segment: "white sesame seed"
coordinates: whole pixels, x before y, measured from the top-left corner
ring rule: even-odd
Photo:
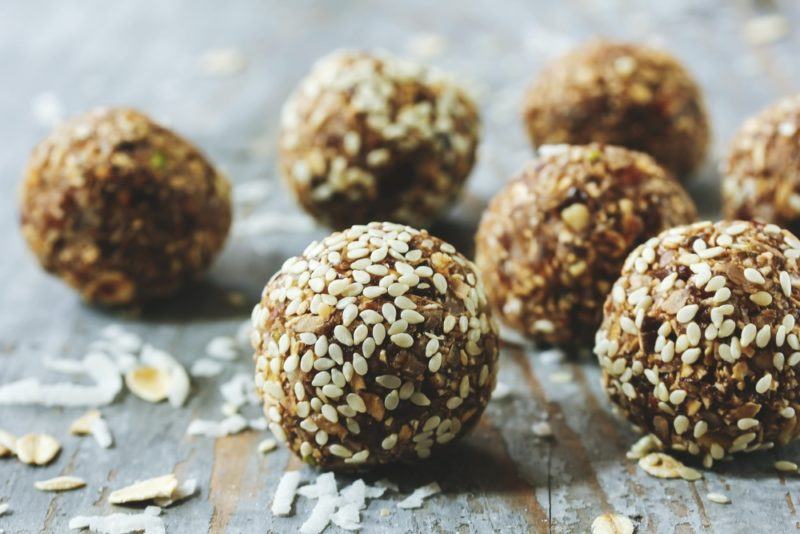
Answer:
[[[756,384],[755,388],[758,394],[763,394],[769,390],[771,386],[772,382],[772,375],[769,373],[767,373],[759,379]]]
[[[334,337],[342,344],[349,347],[353,345],[353,337],[351,333],[345,326],[341,325],[337,325],[334,329]]]
[[[401,313],[401,318],[409,324],[417,324],[421,323],[425,321],[425,317],[417,311],[408,309],[404,309]]]
[[[783,472],[798,472],[798,465],[794,462],[783,460],[774,462],[774,466],[776,470]]]
[[[681,309],[679,309],[676,315],[676,319],[681,323],[686,323],[692,320],[696,314],[699,308],[699,306],[695,304],[684,305]]]
[[[353,358],[352,364],[355,372],[361,376],[365,376],[368,371],[368,364],[366,359],[358,353],[354,353]]]
[[[759,420],[752,418],[742,418],[737,421],[737,427],[741,430],[748,430],[759,425]]]
[[[765,283],[765,280],[762,274],[757,270],[753,268],[746,268],[744,271],[744,276],[746,280],[752,283],[760,285]]]
[[[331,444],[329,448],[330,453],[338,457],[346,458],[350,458],[352,456],[352,452],[347,448],[340,444]]]
[[[779,274],[779,279],[782,291],[786,297],[791,297],[792,289],[791,279],[787,271],[781,271]]]
[[[396,345],[402,348],[410,348],[413,344],[413,338],[409,334],[405,333],[399,333],[390,336],[390,340]]]
[[[353,344],[357,345],[362,343],[367,337],[369,333],[369,330],[367,326],[363,324],[359,324],[356,328],[353,333],[352,338],[353,336]]]
[[[393,448],[397,444],[398,438],[398,434],[394,433],[383,439],[381,443],[381,447],[385,450],[389,450]]]
[[[785,418],[790,419],[795,417],[795,409],[792,407],[787,406],[780,411],[780,415]]]
[[[396,409],[399,403],[399,395],[397,390],[393,390],[384,398],[384,405],[387,410],[392,410]]]
[[[394,299],[394,305],[402,310],[407,309],[414,309],[417,307],[412,300],[405,296],[399,296]]]
[[[750,295],[749,298],[751,301],[760,306],[768,306],[772,303],[773,297],[769,292],[763,291],[758,292]]]
[[[683,415],[679,415],[674,419],[673,424],[675,430],[678,435],[685,433],[688,429],[690,424],[688,418]]]
[[[672,404],[677,405],[681,404],[685,399],[687,395],[686,391],[682,389],[678,389],[671,392],[669,396],[669,400]]]
[[[382,295],[387,292],[386,288],[378,286],[369,286],[364,288],[362,293],[365,297],[373,299],[378,297]]]
[[[758,332],[756,336],[756,344],[759,348],[763,348],[769,343],[771,336],[771,329],[770,325],[764,325]]]
[[[696,347],[688,349],[682,354],[681,359],[682,363],[691,364],[695,363],[701,354],[701,349]]]
[[[696,439],[702,437],[707,432],[708,428],[708,424],[703,420],[699,420],[695,425],[693,431],[693,437]]]
[[[749,346],[751,342],[755,340],[757,332],[757,328],[754,323],[750,323],[745,326],[742,329],[740,338],[741,346],[745,347]]]
[[[324,418],[333,423],[338,423],[338,413],[332,405],[328,404],[322,404],[321,412]]]
[[[391,375],[381,375],[376,377],[375,381],[380,385],[386,388],[391,389],[396,389],[400,387],[402,382],[397,376]]]
[[[711,492],[707,494],[707,498],[711,501],[720,504],[728,504],[732,501],[724,494]]]

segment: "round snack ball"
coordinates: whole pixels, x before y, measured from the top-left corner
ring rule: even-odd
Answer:
[[[318,61],[290,98],[283,109],[280,139],[280,166],[286,183],[304,209],[324,224],[337,229],[378,219],[423,226],[430,222],[456,199],[474,163],[479,127],[478,110],[465,91],[442,73],[396,57],[341,50]]]
[[[355,226],[309,245],[301,256],[290,258],[268,283],[252,315],[257,384],[273,434],[306,462],[326,468],[341,469],[424,458],[470,429],[482,414],[496,382],[498,347],[497,328],[491,317],[481,282],[473,265],[447,243],[425,232],[392,223],[371,223],[366,226]]]
[[[642,429],[655,434],[668,448],[702,456],[706,467],[734,452],[758,450],[788,443],[800,433],[796,411],[800,408],[800,389],[797,366],[800,361],[800,325],[795,324],[800,312],[798,297],[800,242],[793,234],[773,224],[739,222],[706,222],[670,229],[640,246],[630,255],[605,305],[603,325],[597,334],[595,350],[602,367],[604,387],[614,403],[630,421]]]
[[[722,171],[724,176],[722,190],[724,215],[729,219],[759,219],[777,224],[795,231],[800,230],[800,126],[800,94],[779,101],[745,122],[733,140],[726,163]]]
[[[75,288],[85,300],[108,305],[125,305],[168,295],[190,280],[199,278],[224,243],[231,220],[230,185],[193,145],[135,110],[122,108],[100,108],[73,119],[60,126],[35,147],[27,166],[21,192],[21,227],[24,237],[44,268]]]
[[[596,142],[622,146],[648,153],[682,180],[703,162],[709,143],[709,124],[700,89],[695,81],[677,59],[662,51],[641,45],[595,40],[577,48],[546,66],[526,93],[524,104],[524,120],[532,142],[536,145],[559,143],[581,144]]]
[[[531,163],[493,199],[484,214],[476,238],[476,262],[482,274],[490,300],[508,325],[539,342],[560,345],[590,346],[602,316],[602,305],[628,254],[637,245],[667,228],[696,220],[696,210],[692,201],[680,185],[647,155],[621,148],[594,144],[585,146],[547,146],[540,150],[541,158]]]

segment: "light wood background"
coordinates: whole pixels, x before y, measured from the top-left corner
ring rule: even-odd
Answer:
[[[232,334],[247,316],[263,285],[284,259],[326,232],[301,225],[291,232],[273,231],[257,237],[234,235],[206,282],[165,303],[129,315],[85,307],[69,289],[42,273],[26,250],[17,229],[16,190],[29,149],[48,131],[45,119],[60,107],[67,116],[101,104],[133,104],[192,139],[238,183],[263,179],[274,191],[255,210],[299,216],[276,176],[275,145],[281,103],[316,58],[340,46],[384,48],[449,69],[470,82],[482,105],[484,124],[480,158],[465,199],[434,231],[471,254],[472,235],[483,204],[531,154],[517,113],[524,87],[546,59],[595,34],[662,44],[686,62],[704,88],[715,128],[714,154],[689,190],[710,219],[718,213],[717,161],[733,131],[744,118],[776,98],[800,88],[799,30],[773,43],[758,45],[743,37],[754,15],[774,13],[791,25],[800,19],[800,3],[785,1],[671,0],[663,2],[548,0],[427,2],[305,1],[18,1],[0,3],[0,326],[0,383],[35,374],[57,380],[38,363],[45,356],[81,357],[102,326],[118,321],[188,364],[203,355],[206,342],[216,334]],[[635,437],[609,410],[594,361],[560,363],[538,357],[535,350],[508,343],[503,352],[500,380],[513,390],[506,400],[493,401],[477,430],[445,455],[416,470],[389,469],[378,474],[399,482],[404,492],[436,479],[445,490],[418,511],[397,510],[394,497],[371,503],[363,518],[366,532],[585,532],[596,515],[611,510],[633,517],[641,532],[788,532],[800,529],[800,479],[773,471],[775,459],[800,459],[800,446],[736,459],[694,483],[650,478],[623,455]],[[218,386],[234,369],[250,372],[247,354],[221,378],[196,380],[186,408],[147,404],[127,393],[104,411],[117,441],[115,448],[102,451],[92,439],[69,437],[67,427],[83,410],[0,406],[0,427],[16,433],[47,431],[63,439],[64,451],[50,467],[36,468],[0,459],[0,498],[9,502],[13,512],[0,518],[0,528],[8,532],[64,532],[72,515],[111,513],[107,492],[137,479],[170,472],[199,478],[201,494],[163,512],[169,532],[293,532],[303,522],[314,502],[298,498],[293,518],[273,518],[267,508],[283,470],[298,466],[284,449],[264,457],[254,450],[264,434],[251,432],[223,439],[187,438],[184,431],[192,417],[221,418]],[[229,76],[211,76],[197,65],[207,50],[231,47],[247,61],[244,69]],[[33,481],[69,472],[87,479],[88,488],[59,495],[36,492]],[[549,416],[556,438],[551,442],[533,438],[530,424]],[[705,495],[712,490],[730,496],[732,505],[712,504]],[[231,290],[243,293],[246,303],[234,307],[226,298]],[[384,505],[393,511],[388,518],[378,515]]]

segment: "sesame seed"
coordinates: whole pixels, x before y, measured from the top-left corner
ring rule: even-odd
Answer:
[[[780,411],[780,415],[785,418],[790,419],[795,417],[795,410],[793,407],[789,407],[787,406]]]
[[[348,304],[344,309],[342,315],[342,325],[346,327],[349,326],[358,315],[358,307],[354,304]]]
[[[324,418],[333,423],[338,423],[338,413],[332,405],[328,404],[322,404],[321,412]]]
[[[772,382],[772,375],[769,373],[767,373],[759,379],[756,384],[755,388],[758,394],[763,394],[769,390],[771,386]]]
[[[672,404],[677,405],[681,404],[685,399],[687,395],[686,391],[682,389],[678,389],[671,392],[669,396],[669,400]]]
[[[359,324],[361,325],[357,326],[353,333],[353,344],[357,345],[363,342],[367,338],[369,331],[368,327],[363,324]]]
[[[386,388],[391,389],[395,389],[401,387],[401,379],[396,376],[392,375],[379,375],[375,380],[378,384]]]
[[[673,341],[669,341],[663,348],[660,353],[661,360],[666,363],[670,362],[674,358],[675,350],[675,345]]]
[[[389,450],[393,448],[397,444],[398,438],[398,434],[394,433],[383,439],[381,443],[381,447],[385,450]]]
[[[358,353],[354,353],[353,358],[352,364],[355,372],[361,376],[365,376],[368,371],[368,364],[366,359]]]
[[[346,458],[350,458],[352,456],[352,452],[347,448],[342,445],[338,444],[331,444],[329,448],[330,453],[338,457]]]
[[[763,291],[758,292],[749,296],[751,301],[760,306],[768,306],[772,303],[773,297],[769,292]]]
[[[334,329],[334,336],[339,342],[348,347],[353,345],[353,337],[351,333],[345,326],[341,325],[337,325]]]
[[[362,293],[365,297],[374,299],[382,295],[387,292],[386,288],[378,286],[369,286],[365,288]]]
[[[758,348],[763,348],[769,343],[771,336],[771,329],[770,325],[764,325],[758,332],[756,336],[756,344]]]
[[[701,354],[701,348],[694,348],[688,349],[682,354],[681,359],[682,363],[691,364],[695,363]]]
[[[695,424],[693,432],[693,437],[697,439],[703,436],[707,432],[708,428],[708,424],[704,420],[700,420]]]
[[[748,227],[748,223],[744,222],[735,222],[726,228],[725,231],[728,235],[735,236],[739,235],[746,231]]]
[[[744,276],[746,280],[752,283],[760,285],[765,283],[765,280],[763,276],[760,272],[753,268],[746,268],[744,271]]]
[[[673,424],[675,430],[678,435],[685,433],[688,429],[690,424],[688,418],[683,415],[679,415],[674,419]]]
[[[406,309],[401,311],[401,318],[409,324],[417,324],[421,323],[425,321],[425,317],[421,314],[414,310]]]
[[[752,418],[742,418],[737,421],[737,427],[741,430],[748,430],[759,425],[759,420]]]
[[[331,398],[339,398],[343,394],[343,390],[339,387],[332,384],[328,384],[322,387],[322,391],[325,396]]]
[[[728,504],[732,501],[725,495],[720,493],[716,493],[712,492],[707,494],[707,498],[711,501],[720,504]]]
[[[635,324],[633,320],[625,316],[620,316],[620,326],[624,332],[634,335],[638,335],[638,329]]]
[[[393,390],[385,397],[384,401],[384,405],[387,410],[392,410],[396,409],[399,403],[399,395],[397,390]]]
[[[435,373],[441,368],[442,360],[442,356],[440,353],[436,353],[429,361],[428,366],[430,372]]]
[[[413,338],[409,334],[405,333],[399,333],[390,336],[390,340],[396,345],[402,348],[410,348],[413,344]]]
[[[750,323],[743,327],[742,330],[740,340],[742,347],[746,347],[750,345],[751,342],[755,340],[757,332],[757,328],[754,324]]]
[[[781,271],[779,274],[779,279],[782,291],[786,297],[791,297],[792,292],[792,288],[791,279],[789,275],[786,271]]]
[[[774,462],[774,466],[776,470],[783,472],[798,472],[798,465],[794,462],[783,460]]]
[[[684,305],[681,309],[679,309],[676,315],[676,319],[681,323],[686,323],[692,320],[696,314],[699,308],[699,306],[695,304]]]

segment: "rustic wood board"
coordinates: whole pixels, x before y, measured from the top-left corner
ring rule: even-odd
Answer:
[[[0,70],[3,80],[0,133],[0,236],[4,258],[0,266],[0,383],[36,374],[56,379],[40,367],[43,356],[80,357],[102,326],[118,321],[188,364],[203,354],[206,342],[214,335],[235,333],[266,280],[285,259],[325,230],[275,232],[256,238],[234,236],[206,282],[174,299],[132,315],[88,308],[63,285],[39,271],[18,235],[15,191],[28,151],[47,130],[30,110],[38,94],[51,92],[69,115],[99,104],[136,105],[196,141],[238,183],[262,179],[275,189],[259,209],[294,215],[296,211],[276,177],[274,151],[280,106],[289,91],[317,57],[339,46],[380,47],[405,54],[425,31],[441,37],[443,51],[428,60],[459,74],[473,83],[484,110],[484,144],[465,199],[434,231],[470,252],[473,231],[484,203],[530,155],[517,114],[523,88],[542,62],[582,39],[596,34],[661,43],[686,61],[705,88],[715,130],[715,160],[742,119],[775,98],[800,88],[800,65],[796,61],[800,32],[760,47],[743,39],[744,25],[757,13],[779,13],[792,23],[800,21],[800,5],[791,1],[681,0],[641,3],[607,0],[476,2],[365,2],[215,2],[211,0],[100,2],[17,2],[0,4]],[[612,510],[634,517],[640,532],[787,532],[800,528],[799,478],[779,476],[771,467],[776,458],[798,459],[800,446],[754,455],[715,470],[696,483],[651,479],[623,455],[635,436],[611,414],[592,361],[541,359],[533,348],[505,344],[500,380],[513,390],[509,398],[492,402],[478,429],[448,454],[416,470],[388,469],[377,474],[399,482],[404,492],[435,479],[445,490],[419,511],[397,510],[394,496],[371,503],[364,515],[366,532],[584,532],[599,513]],[[299,467],[284,449],[263,457],[254,450],[263,435],[253,432],[216,440],[184,436],[192,417],[220,418],[218,385],[224,378],[196,380],[186,409],[147,404],[126,394],[104,411],[118,444],[103,451],[91,440],[68,436],[66,427],[83,410],[0,407],[0,427],[15,432],[46,431],[61,437],[65,449],[49,467],[31,469],[11,460],[0,460],[0,498],[11,503],[12,512],[0,518],[0,528],[8,532],[64,532],[72,515],[112,513],[105,498],[111,488],[169,471],[199,478],[201,495],[164,512],[169,532],[294,532],[311,509],[310,501],[298,500],[293,518],[273,518],[267,509],[276,483],[285,469]],[[232,46],[247,59],[246,69],[229,76],[209,76],[197,70],[197,58],[208,49]],[[708,218],[718,213],[718,177],[713,159],[689,188]],[[34,491],[33,481],[71,472],[87,479],[88,489],[57,495]],[[533,438],[530,424],[548,415],[556,436],[552,442]],[[708,502],[708,491],[725,492],[733,501],[729,506]],[[226,298],[232,290],[246,295],[246,303],[234,307]],[[250,369],[245,356],[226,375]],[[392,509],[389,518],[378,515],[383,506]]]

